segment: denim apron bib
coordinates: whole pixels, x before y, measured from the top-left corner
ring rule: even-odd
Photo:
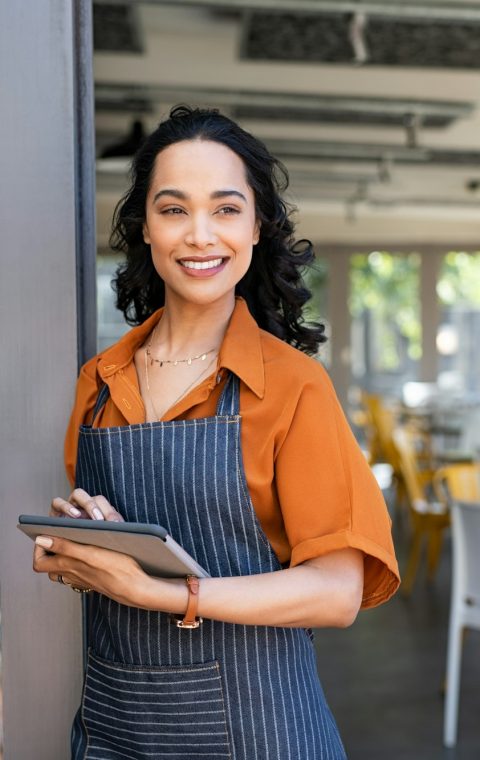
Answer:
[[[177,760],[217,760],[344,760],[346,755],[318,679],[311,632],[304,629],[237,625],[207,620],[197,629],[180,629],[171,624],[168,614],[124,606],[94,592],[89,595],[88,658],[82,701],[72,729],[72,760],[104,760],[173,758]],[[241,576],[280,570],[281,566],[258,521],[247,489],[241,450],[238,377],[230,373],[214,417],[105,428],[81,427],[75,484],[91,494],[103,494],[127,520],[161,525],[213,576]],[[108,386],[101,388],[94,417],[108,398]]]

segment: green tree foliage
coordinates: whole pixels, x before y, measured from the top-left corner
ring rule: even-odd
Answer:
[[[350,310],[353,318],[359,318],[367,309],[374,319],[376,339],[379,343],[376,352],[383,370],[394,370],[399,366],[401,359],[399,352],[399,337],[405,340],[408,354],[411,359],[418,359],[421,355],[421,332],[419,298],[419,274],[420,258],[417,253],[397,255],[386,252],[375,251],[368,254],[356,254],[351,257]]]
[[[327,312],[328,265],[324,259],[317,258],[314,263],[304,269],[302,274],[303,280],[306,286],[311,292],[311,297],[304,309],[304,316],[306,320],[310,320],[324,322]]]
[[[349,307],[353,319],[359,319],[367,310],[371,316],[370,324],[380,371],[395,371],[402,364],[402,353],[406,352],[410,359],[417,360],[421,357],[421,342],[422,338],[419,289],[421,256],[415,252],[395,254],[384,251],[353,254],[350,261],[350,292]],[[480,307],[480,253],[471,253],[452,251],[445,255],[441,272],[436,288],[440,303],[447,307]],[[305,283],[313,293],[305,313],[306,319],[324,320],[327,313],[328,269],[325,261],[319,259],[304,274]]]
[[[437,286],[437,294],[442,305],[449,306],[455,306],[460,305],[474,307],[480,307],[480,253],[471,253],[451,251],[445,255],[441,274]]]

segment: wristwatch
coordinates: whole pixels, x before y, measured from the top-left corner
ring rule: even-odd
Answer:
[[[198,578],[194,575],[188,575],[185,579],[189,593],[188,598],[188,602],[186,611],[183,617],[171,614],[171,621],[179,628],[193,629],[198,628],[203,621],[201,617],[197,617],[199,590],[200,583]]]

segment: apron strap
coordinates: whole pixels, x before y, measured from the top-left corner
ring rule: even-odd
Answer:
[[[92,416],[91,426],[93,427],[96,418],[108,399],[110,394],[109,387],[105,382],[101,388],[98,395],[93,412],[93,418]]]
[[[239,377],[230,371],[217,406],[217,416],[231,416],[238,415],[240,410],[240,394]]]

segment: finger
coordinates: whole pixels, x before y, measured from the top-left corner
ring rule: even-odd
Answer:
[[[69,497],[69,501],[78,507],[82,508],[85,512],[88,518],[95,520],[104,520],[105,518],[102,511],[97,503],[96,498],[91,496],[84,489],[76,488]]]
[[[104,517],[107,521],[124,522],[124,518],[122,516],[108,501],[104,496],[100,495],[96,495],[94,498],[97,505],[101,510]]]
[[[103,495],[96,495],[92,496],[83,489],[77,488],[71,493],[70,500],[84,509],[89,517],[98,520],[107,520],[119,522],[124,520],[120,514],[108,501]]]
[[[68,575],[54,572],[52,573],[47,573],[50,580],[66,587],[71,587],[75,586],[76,590],[92,590],[91,588],[86,586],[81,583],[76,582],[75,579],[69,577]]]
[[[34,571],[38,573],[47,572],[53,572],[50,561],[52,558],[50,551],[47,546],[43,545],[36,540],[34,549],[33,558],[33,567]]]
[[[66,580],[63,575],[55,572],[49,572],[48,574],[48,578],[53,582],[57,582],[61,585],[67,585]]]
[[[42,535],[35,538],[35,551],[38,551],[38,559],[45,571],[54,572],[56,569],[58,572],[67,571],[68,568],[73,571],[75,567],[82,563],[89,565],[95,564],[99,555],[103,552],[110,554],[110,550],[100,548],[87,544],[83,544],[56,536],[55,537]]]
[[[77,581],[80,580],[80,586],[83,583],[77,575],[83,566],[81,560],[88,550],[93,551],[94,547],[83,545],[64,539],[45,536],[36,536],[33,563],[33,568],[36,573],[46,573],[51,580],[58,580],[60,575],[64,578],[66,584],[71,583],[78,585]]]
[[[88,517],[87,513],[83,510],[78,508],[70,502],[60,497],[55,497],[51,503],[50,516],[60,517],[65,516],[77,518],[84,517]]]

